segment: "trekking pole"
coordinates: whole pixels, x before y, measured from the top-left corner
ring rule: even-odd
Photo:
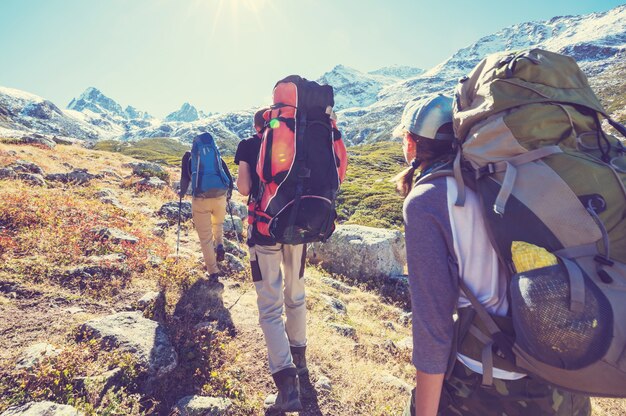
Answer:
[[[179,203],[178,222],[177,240],[176,253],[176,262],[178,262],[179,254],[180,239],[181,223],[181,219],[182,201],[183,197],[184,196],[180,195]]]
[[[236,236],[237,242],[239,245],[241,244],[235,224],[232,212],[232,208],[230,204],[230,200],[227,200],[227,207],[230,215],[232,226]]]

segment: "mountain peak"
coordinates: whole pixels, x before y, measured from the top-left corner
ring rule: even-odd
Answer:
[[[114,100],[106,96],[98,89],[94,87],[88,87],[78,98],[74,98],[67,106],[68,109],[78,111],[89,110],[95,113],[104,115],[111,114],[124,118],[126,118],[121,106]]]
[[[185,101],[179,110],[173,112],[166,116],[165,121],[180,122],[191,122],[199,120],[199,114],[196,108],[192,105]]]

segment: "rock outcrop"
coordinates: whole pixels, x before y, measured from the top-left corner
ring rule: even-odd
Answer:
[[[338,227],[329,240],[324,243],[315,243],[308,250],[308,259],[314,263],[320,263],[323,268],[331,272],[343,275],[349,278],[369,283],[384,281],[386,277],[399,275],[403,274],[406,258],[404,237],[400,231],[383,229],[356,225],[346,225]]]
[[[48,401],[42,401],[40,402],[30,402],[21,406],[16,407],[12,407],[3,412],[0,416],[81,416],[85,413],[80,412],[72,406],[59,404]]]

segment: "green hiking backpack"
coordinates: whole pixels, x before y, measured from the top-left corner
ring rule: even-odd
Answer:
[[[483,384],[491,384],[493,367],[531,374],[563,389],[594,396],[626,397],[626,188],[626,150],[618,139],[603,130],[602,119],[626,137],[626,128],[610,119],[588,84],[586,77],[572,58],[543,50],[534,49],[515,53],[508,52],[491,55],[478,64],[471,73],[460,81],[455,94],[454,127],[460,146],[451,171],[435,173],[429,176],[455,175],[459,189],[456,205],[463,205],[465,184],[475,190],[482,202],[485,218],[492,244],[509,276],[510,317],[492,317],[459,278],[460,286],[473,306],[457,312],[458,351],[483,362]],[[513,241],[523,241],[546,249],[558,257],[558,265],[517,273],[512,261],[511,246]],[[459,270],[452,260],[451,271]]]

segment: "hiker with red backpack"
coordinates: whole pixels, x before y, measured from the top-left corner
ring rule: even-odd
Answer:
[[[489,355],[492,345],[483,350],[458,346],[459,324],[466,326],[468,315],[464,313],[472,306],[467,291],[496,319],[508,316],[510,305],[507,295],[507,276],[491,243],[483,216],[480,196],[468,187],[465,191],[464,207],[455,206],[458,189],[455,178],[439,172],[451,172],[455,155],[455,142],[452,120],[452,99],[442,95],[434,95],[406,104],[400,127],[394,133],[403,138],[404,157],[411,166],[397,177],[399,191],[405,196],[404,213],[409,281],[412,306],[413,353],[412,360],[417,370],[416,384],[404,416],[465,415],[485,416],[490,415],[590,415],[590,403],[587,397],[570,393],[540,380],[511,365],[495,354]],[[473,327],[463,331],[478,334],[479,330]],[[452,321],[455,311],[462,318]],[[492,360],[480,362],[483,357]],[[414,182],[415,171],[419,175]]]
[[[347,160],[346,150],[336,126],[332,109],[334,103],[332,87],[320,85],[297,76],[290,76],[278,82],[274,88],[272,107],[257,112],[254,118],[255,136],[240,142],[235,158],[239,166],[238,189],[244,195],[249,195],[249,222],[248,243],[250,250],[252,277],[256,289],[260,323],[267,346],[270,370],[278,391],[274,409],[285,412],[302,410],[299,377],[308,373],[306,358],[307,335],[304,275],[307,243],[326,240],[333,233],[336,214],[334,204],[338,189],[345,175]]]
[[[225,256],[223,225],[226,214],[226,208],[233,189],[233,180],[227,165],[221,157],[214,139],[207,131],[194,138],[191,151],[184,154],[181,164],[181,178],[179,195],[182,201],[190,185],[192,192],[192,213],[194,224],[199,238],[205,264],[206,272],[211,280],[217,280],[219,273],[217,262],[223,261]]]

